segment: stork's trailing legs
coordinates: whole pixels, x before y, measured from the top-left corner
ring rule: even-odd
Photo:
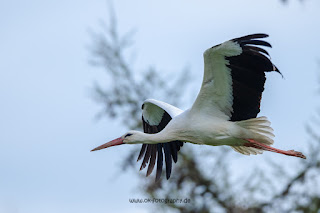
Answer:
[[[298,157],[301,158],[306,159],[305,155],[304,155],[300,152],[295,151],[293,150],[289,150],[287,151],[274,148],[270,146],[266,145],[262,143],[260,143],[252,139],[245,139],[249,142],[244,144],[243,145],[243,146],[257,148],[255,149],[260,149],[262,150],[274,152],[290,156]]]

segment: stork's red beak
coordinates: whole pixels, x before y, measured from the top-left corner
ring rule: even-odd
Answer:
[[[111,141],[104,144],[93,149],[90,151],[95,151],[99,150],[113,146],[124,144],[123,141],[124,140],[120,137],[118,138],[117,138]]]

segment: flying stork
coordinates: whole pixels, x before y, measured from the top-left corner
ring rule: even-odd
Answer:
[[[191,108],[185,111],[164,102],[148,98],[142,105],[143,132],[131,130],[120,137],[91,150],[94,151],[122,144],[143,144],[137,160],[143,159],[140,170],[148,165],[147,176],[151,174],[157,160],[156,181],[160,178],[162,172],[163,158],[165,159],[166,169],[166,179],[170,178],[172,166],[172,160],[176,163],[178,159],[178,152],[185,142],[196,144],[216,146],[225,145],[229,146],[235,151],[245,155],[260,154],[264,151],[269,151],[291,156],[307,159],[302,153],[292,150],[286,151],[270,147],[273,143],[274,134],[267,117],[256,117],[260,110],[260,104],[266,78],[264,72],[280,72],[272,62],[267,51],[259,46],[272,47],[269,43],[261,39],[269,36],[266,34],[253,34],[233,39],[207,49],[204,53],[204,75],[202,85],[199,93]]]

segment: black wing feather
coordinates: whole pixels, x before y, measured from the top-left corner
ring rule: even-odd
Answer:
[[[153,146],[148,145],[147,146],[144,158],[142,163],[140,169],[141,170],[145,168],[147,163],[148,163],[151,153],[151,147]]]
[[[271,44],[265,41],[259,40],[242,40],[240,44],[240,46],[243,46],[248,44],[259,45],[270,47],[272,47]]]
[[[145,154],[146,148],[147,145],[145,144],[143,144],[138,157],[137,161],[141,160],[144,154]]]
[[[247,45],[246,47],[245,45],[245,49],[252,50],[252,51],[261,52],[269,56],[270,56],[268,52],[265,50],[259,47]]]
[[[157,151],[157,146],[156,144],[152,144],[151,147],[150,156],[150,160],[146,176],[149,176],[153,170],[154,166],[155,166]]]
[[[163,159],[162,144],[160,143],[158,144],[157,145],[157,151],[158,155],[156,156],[158,156],[157,163],[156,180],[157,182],[160,179],[162,171],[163,163]]]
[[[259,34],[253,34],[240,37],[233,39],[232,40],[232,41],[247,40],[261,38],[265,38],[269,36],[267,34],[263,34],[261,33]]]
[[[168,143],[164,143],[163,146],[165,156],[166,170],[166,178],[169,179],[171,174],[172,166],[172,162],[171,151],[170,144]]]
[[[173,141],[176,143],[170,143],[171,148],[172,152],[171,153],[173,161],[176,163],[178,159],[178,155],[177,152],[178,154],[178,149],[177,148],[178,144],[177,141]]]
[[[178,159],[178,152],[183,144],[183,142],[179,141],[171,141],[173,142],[154,144],[143,144],[140,151],[137,161],[141,160],[143,157],[143,161],[141,165],[140,170],[146,167],[147,163],[149,162],[148,170],[146,175],[149,176],[152,172],[154,168],[156,161],[157,161],[156,177],[156,181],[160,179],[162,171],[163,163],[163,150],[164,152],[165,161],[166,167],[166,178],[169,179],[171,174],[172,168],[172,159],[176,163]],[[168,113],[164,111],[161,122],[157,125],[150,125],[146,122],[142,115],[143,126],[144,132],[151,134],[157,133],[164,129],[167,124],[169,123],[172,118]],[[142,108],[145,106],[143,104]]]
[[[268,34],[253,34],[234,39],[231,41],[237,42],[241,47],[243,51],[240,55],[226,58],[229,62],[227,66],[231,69],[231,73],[233,84],[233,111],[230,120],[232,121],[247,120],[245,119],[255,118],[260,111],[260,104],[266,78],[264,73],[267,72],[276,71],[282,75],[275,65],[274,66],[269,57],[269,53],[265,50],[258,46],[272,47],[268,42],[259,39],[268,37]]]

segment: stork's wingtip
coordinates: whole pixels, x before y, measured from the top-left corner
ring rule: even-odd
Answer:
[[[259,38],[264,38],[269,37],[269,34],[263,33],[258,33],[254,34],[251,35],[254,35]]]
[[[167,175],[166,174],[166,179],[169,180],[169,179],[171,175],[171,174]]]
[[[142,170],[147,166],[142,164],[139,170],[140,171]]]

